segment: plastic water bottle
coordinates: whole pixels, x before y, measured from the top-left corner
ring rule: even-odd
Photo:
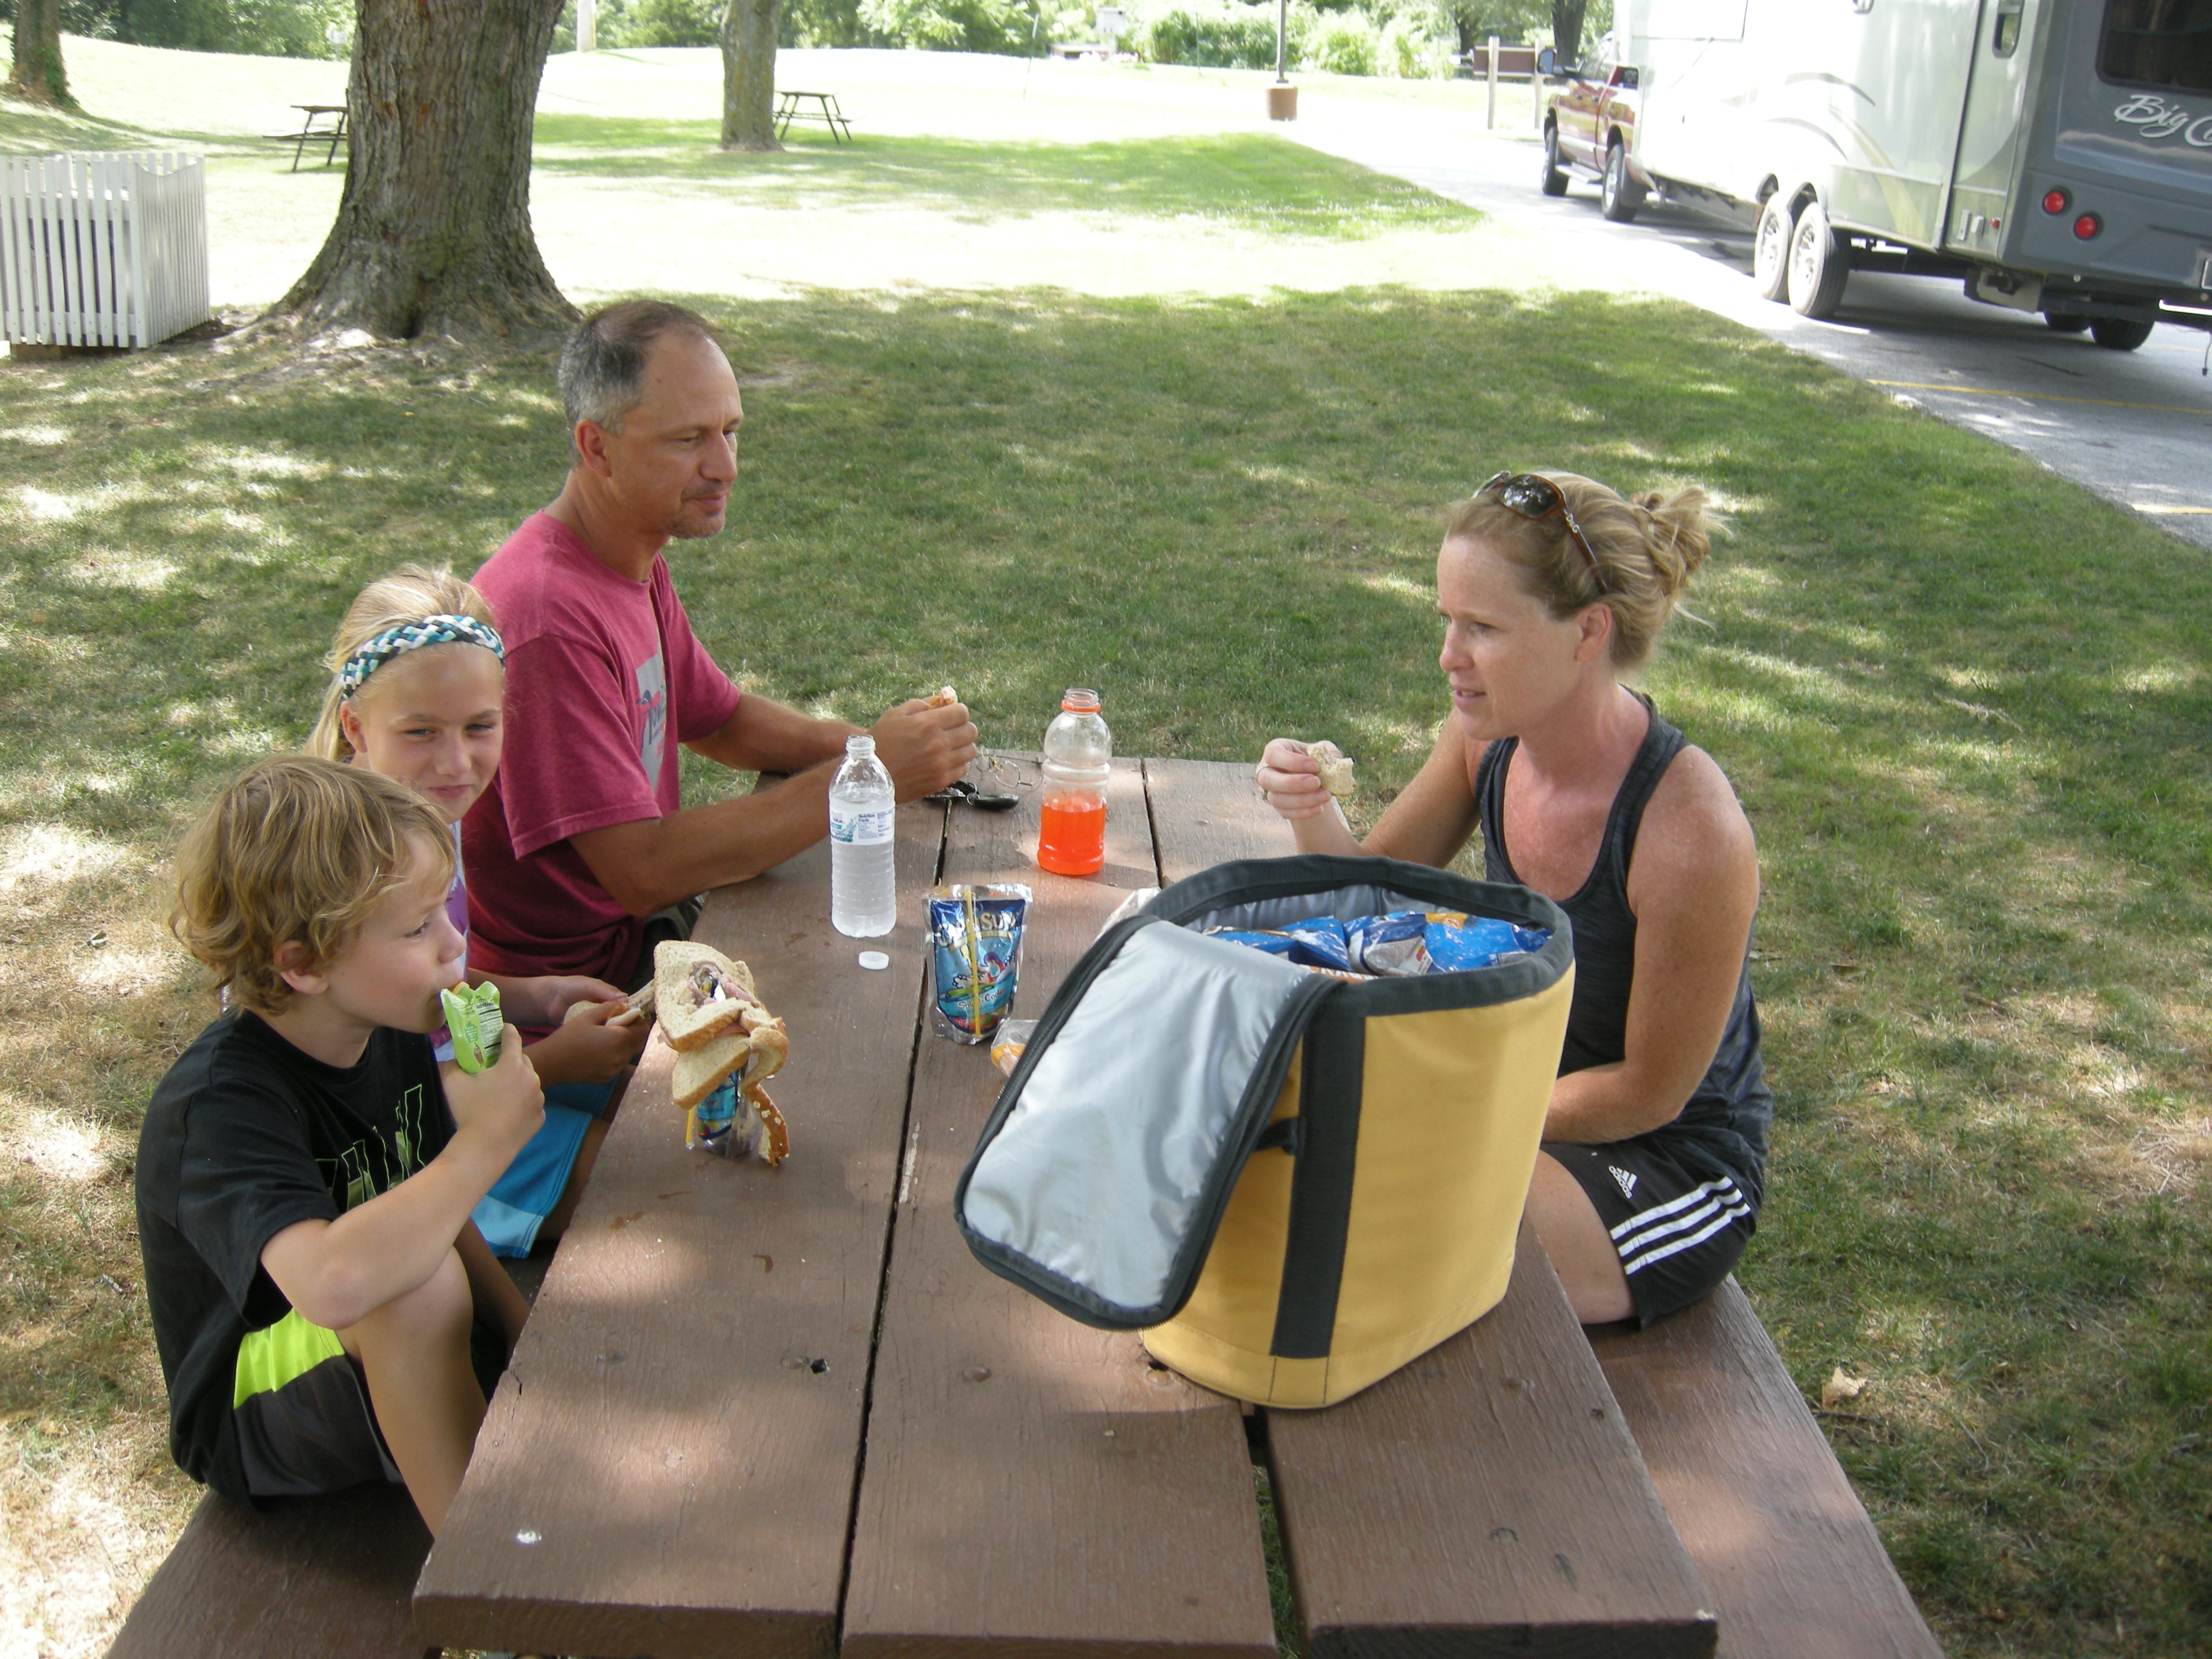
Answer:
[[[848,738],[846,759],[834,780],[830,797],[831,848],[831,920],[837,931],[849,937],[874,937],[891,932],[896,918],[894,828],[896,801],[892,780],[877,757],[873,736],[860,734]]]
[[[1060,713],[1048,726],[1042,750],[1043,787],[1038,860],[1043,869],[1065,875],[1088,875],[1103,867],[1107,787],[1111,775],[1111,733],[1100,714],[1100,698],[1096,691],[1072,687],[1064,695]]]

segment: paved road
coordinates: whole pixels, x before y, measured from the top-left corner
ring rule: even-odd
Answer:
[[[2162,325],[2136,353],[2106,351],[2083,336],[2057,335],[2039,317],[1973,303],[1950,281],[1855,273],[1835,321],[1813,324],[1752,291],[1749,233],[1686,208],[1650,205],[1632,226],[1611,226],[1599,216],[1595,185],[1577,180],[1565,198],[1545,198],[1535,187],[1537,159],[1531,143],[1486,137],[1460,121],[1375,118],[1371,112],[1325,108],[1316,100],[1308,118],[1279,131],[1311,147],[1407,179],[1542,236],[1561,264],[1599,287],[1666,294],[1745,324],[1946,418],[2024,451],[2053,470],[2200,545],[2212,550],[2212,379],[2203,375],[2208,335]]]

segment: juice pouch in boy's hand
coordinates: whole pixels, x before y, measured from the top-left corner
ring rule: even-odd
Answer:
[[[440,993],[457,1065],[464,1073],[477,1073],[495,1064],[500,1055],[504,1023],[498,988],[489,983],[474,987],[464,985]]]

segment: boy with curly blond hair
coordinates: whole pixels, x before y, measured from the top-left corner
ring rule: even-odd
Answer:
[[[544,1119],[538,1082],[511,1026],[497,1064],[474,1076],[440,1071],[428,1035],[443,1024],[437,993],[455,982],[462,944],[445,910],[454,854],[437,811],[407,787],[366,769],[305,757],[261,762],[227,790],[179,850],[174,932],[211,974],[228,1006],[164,1076],[148,1107],[137,1166],[137,1213],[149,1298],[171,1405],[173,1455],[189,1474],[240,1501],[334,1491],[366,1480],[403,1480],[434,1534],[454,1498],[494,1381],[528,1310],[470,1219],[471,1211]]]

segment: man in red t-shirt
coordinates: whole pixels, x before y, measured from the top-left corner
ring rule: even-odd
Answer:
[[[473,968],[520,975],[575,974],[635,985],[651,968],[639,960],[647,919],[714,886],[750,878],[827,835],[829,788],[852,727],[740,693],[694,636],[661,551],[667,541],[718,534],[735,475],[734,436],[743,416],[738,382],[702,319],[671,304],[629,301],[587,316],[562,350],[559,378],[574,446],[571,471],[557,499],[526,521],[473,579],[493,606],[507,649],[506,741],[499,772],[464,820]],[[932,708],[919,699],[894,708],[870,728],[902,802],[946,787],[975,757],[976,732],[962,705]],[[793,775],[750,794],[679,811],[678,744],[732,767]]]

